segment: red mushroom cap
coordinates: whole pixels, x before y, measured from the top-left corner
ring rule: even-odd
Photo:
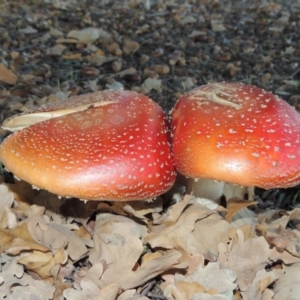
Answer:
[[[75,197],[88,200],[134,200],[152,198],[157,196],[171,188],[175,179],[175,174],[170,147],[169,127],[164,112],[155,102],[143,95],[128,91],[102,91],[94,93],[71,98],[33,110],[30,115],[19,117],[21,121],[27,116],[43,116],[40,112],[52,112],[50,118],[58,110],[66,110],[68,114],[42,121],[27,127],[9,136],[0,146],[0,159],[6,167],[18,177],[38,187],[62,196]],[[18,126],[18,117],[5,123],[6,127]],[[77,112],[72,112],[72,108],[79,108]]]
[[[187,177],[198,178],[206,178],[249,186],[258,186],[263,188],[288,187],[300,183],[300,114],[292,107],[284,101],[271,93],[256,87],[237,83],[214,83],[202,86],[191,91],[184,95],[179,99],[172,112],[173,142],[173,149],[175,164],[178,171]]]

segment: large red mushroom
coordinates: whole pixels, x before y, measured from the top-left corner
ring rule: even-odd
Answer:
[[[75,197],[88,200],[135,200],[153,198],[161,194],[171,188],[175,179],[175,173],[172,160],[170,146],[169,126],[165,115],[160,106],[146,96],[130,91],[102,91],[71,98],[41,107],[24,114],[18,115],[4,122],[3,127],[12,131],[21,129],[4,140],[0,147],[0,159],[3,163],[15,176],[24,180],[39,188],[45,189],[60,196]]]
[[[176,169],[182,174],[191,178],[205,178],[247,186],[256,186],[267,189],[278,187],[290,187],[300,183],[300,114],[286,102],[273,94],[257,87],[238,83],[228,83],[222,82],[203,85],[185,94],[179,99],[172,112],[173,142],[173,150]]]

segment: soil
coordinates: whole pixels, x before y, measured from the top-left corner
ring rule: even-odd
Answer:
[[[1,101],[2,119],[19,111],[38,104],[41,98],[48,97],[47,101],[54,101],[50,96],[61,90],[66,96],[110,88],[118,88],[131,89],[146,93],[168,112],[182,93],[207,82],[228,81],[237,81],[258,86],[273,92],[299,109],[300,90],[299,86],[300,70],[300,4],[298,0],[286,1],[210,1],[149,0],[115,1],[46,0],[14,1],[9,0],[0,5],[0,26],[1,61],[18,76],[17,83],[11,84],[1,83]],[[74,41],[72,31],[87,28],[100,29],[101,33],[90,31],[83,34],[85,41]],[[23,103],[25,107],[18,106],[18,102]]]

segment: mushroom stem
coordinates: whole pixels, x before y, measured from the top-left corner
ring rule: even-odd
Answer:
[[[192,179],[188,179],[187,188],[187,194],[191,194],[197,198],[203,198],[208,199],[214,202],[219,204],[222,196],[224,196],[227,201],[231,198],[236,197],[242,199],[254,200],[254,187],[248,187],[237,185],[238,184],[227,183],[210,179],[194,179],[190,178]]]

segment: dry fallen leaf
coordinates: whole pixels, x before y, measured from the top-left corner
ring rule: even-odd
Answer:
[[[211,26],[213,31],[217,32],[221,32],[226,30],[226,27],[225,27],[220,19],[212,19],[211,22]]]
[[[115,283],[119,285],[123,289],[129,289],[143,285],[146,282],[173,267],[178,268],[186,268],[184,264],[179,265],[179,259],[181,255],[178,251],[167,251],[158,257],[148,261],[141,267],[136,270],[134,268],[143,250],[142,244],[136,238],[123,246],[123,248],[119,247],[119,251],[115,257],[124,257],[124,259],[115,259],[114,263],[112,263],[104,273],[100,281],[100,286],[104,287],[110,284]]]
[[[295,263],[300,261],[300,254],[299,250],[300,236],[298,229],[294,229],[286,228],[288,222],[292,221],[296,228],[299,226],[300,216],[300,209],[296,207],[292,212],[278,211],[270,210],[263,213],[258,216],[259,223],[255,227],[258,233],[266,238],[270,245],[274,245],[277,251],[273,251],[271,258],[275,260],[279,259],[283,261],[287,264]]]
[[[13,203],[14,199],[13,193],[10,191],[9,191],[8,187],[4,184],[0,184],[0,210],[4,207],[11,207]]]
[[[185,269],[186,275],[188,275],[192,273],[195,269],[196,268],[200,265],[200,266],[204,266],[205,264],[205,259],[203,255],[199,253],[197,254],[191,254],[186,250],[182,248],[179,247],[178,251],[181,253],[181,256],[179,260],[180,263],[185,263],[187,264],[187,268]]]
[[[109,213],[102,213],[97,215],[96,220],[94,227],[94,247],[90,253],[89,259],[92,264],[95,264],[101,261],[104,261],[108,264],[114,263],[119,254],[120,248],[124,247],[127,244],[132,240],[138,240],[138,244],[141,245],[141,240],[146,234],[147,230],[145,225],[141,225],[137,223],[133,220],[127,217],[118,215],[114,215]],[[128,259],[124,257],[125,260]],[[142,249],[140,253],[142,253]]]
[[[143,83],[141,87],[142,87],[142,92],[146,94],[150,92],[152,89],[157,91],[160,92],[162,91],[162,80],[154,78],[147,78]]]
[[[49,282],[45,280],[44,281],[40,280],[34,280],[30,276],[31,280],[27,279],[29,281],[27,286],[13,286],[12,288],[12,292],[9,298],[13,300],[16,299],[30,300],[33,299],[47,300],[52,299],[55,291],[55,286]]]
[[[243,300],[260,300],[267,287],[278,280],[284,273],[285,272],[281,269],[276,269],[268,271],[264,270],[266,269],[260,269],[256,274],[255,278],[252,283],[250,287],[245,291],[242,291]]]
[[[239,287],[241,291],[246,291],[251,285],[256,275],[259,270],[263,269],[271,262],[269,258],[272,254],[272,250],[270,249],[268,244],[264,237],[255,237],[251,239],[244,241],[243,233],[239,230],[237,230],[237,235],[238,239],[236,244],[230,250],[230,245],[220,244],[219,247],[219,255],[218,260],[221,264],[222,268],[226,267],[234,270],[238,273],[238,277],[237,282]]]
[[[5,296],[9,295],[11,292],[11,287],[14,285],[27,285],[29,281],[27,281],[25,276],[25,278],[23,278],[24,273],[24,269],[22,265],[18,264],[14,258],[13,260],[10,256],[3,264],[1,261],[1,268],[0,275],[2,283],[0,285],[0,293],[1,299],[5,299]],[[29,278],[31,277],[27,275]]]
[[[33,189],[32,185],[22,180],[18,181],[17,181],[13,184],[4,184],[8,189],[12,194],[13,192],[14,199],[18,202],[18,206],[22,205],[24,203],[28,208],[28,204],[30,204],[36,193],[37,192]]]
[[[165,271],[171,267],[179,264],[180,253],[172,251],[161,254],[157,257],[153,257],[146,262],[139,268],[136,265],[144,250],[143,244],[141,240],[145,235],[147,230],[145,225],[141,225],[130,219],[124,216],[118,216],[107,213],[97,214],[94,230],[94,240],[95,246],[91,251],[89,259],[94,266],[101,262],[108,266],[98,284],[101,288],[113,283],[118,284],[121,288],[126,289],[141,285],[152,278]]]
[[[80,60],[78,59],[82,58],[82,54],[80,53],[69,53],[61,56],[63,57],[63,58],[67,60]]]
[[[169,207],[169,209],[158,219],[156,219],[154,223],[159,225],[159,224],[165,226],[163,227],[167,227],[176,223],[176,222],[182,213],[183,211],[191,200],[191,196],[187,195],[181,201]],[[162,227],[160,226],[159,231],[160,231]],[[159,227],[155,227],[151,228],[154,229]]]
[[[151,202],[143,201],[136,201],[124,203],[125,204],[123,208],[123,210],[129,214],[131,216],[133,216],[137,218],[146,223],[150,220],[145,216],[149,214],[151,214],[151,215],[160,213],[163,209],[163,202],[162,198],[158,198]]]
[[[0,253],[4,252],[4,251],[12,255],[17,255],[24,251],[31,251],[35,250],[45,252],[51,251],[49,248],[38,243],[32,236],[28,230],[26,222],[12,229],[6,229],[0,228],[0,238],[1,242],[0,247]]]
[[[0,228],[7,229],[12,229],[16,227],[17,225],[17,220],[16,216],[13,212],[9,207],[6,206],[1,209],[0,210]]]
[[[227,240],[227,234],[229,230],[229,224],[225,221],[217,213],[198,203],[191,203],[182,213],[175,224],[167,226],[162,225],[154,226],[149,234],[145,239],[153,248],[177,249],[181,248],[186,250],[191,254],[202,254],[206,259],[213,260],[217,259],[217,252],[218,244],[223,240]],[[169,213],[166,216],[166,222],[171,218]],[[174,211],[177,219],[177,212],[175,209]]]
[[[72,260],[77,260],[87,253],[88,249],[87,247],[93,247],[93,241],[89,239],[84,239],[75,234],[74,230],[78,230],[78,226],[75,224],[61,224],[48,220],[46,216],[34,216],[27,220],[28,228],[31,235],[42,245],[48,248],[53,250],[60,249],[66,247],[67,252]]]
[[[80,282],[80,289],[69,288],[69,289],[64,290],[63,295],[67,300],[80,300],[84,299],[89,300],[95,300],[97,299],[100,292],[99,281],[99,280],[103,273],[103,265],[100,263],[93,266],[92,266],[82,278]]]
[[[257,229],[264,232],[263,233],[265,238],[268,242],[271,245],[275,246],[278,252],[282,253],[285,249],[287,251],[294,256],[300,257],[300,235],[298,231],[297,230],[285,229],[280,226],[276,229],[271,228],[269,230],[263,227],[263,225],[257,225]]]
[[[27,269],[36,273],[40,276],[40,278],[44,279],[48,278],[52,276],[51,269],[57,265],[62,265],[66,263],[68,257],[66,252],[63,248],[59,250],[53,251],[53,253],[49,252],[33,251],[24,253],[17,258],[17,262],[25,266]]]
[[[200,297],[207,293],[207,294],[216,295],[220,294],[225,295],[229,298],[226,299],[232,299],[233,295],[233,291],[236,287],[235,281],[237,277],[237,273],[233,270],[227,269],[222,269],[219,263],[215,262],[216,263],[209,263],[207,266],[203,267],[199,264],[196,268],[190,275],[186,276],[180,274],[176,274],[174,278],[174,282],[168,285],[164,285],[164,294],[168,299],[174,297],[174,299],[194,299],[194,297]]]
[[[55,289],[55,288],[51,283],[47,281],[35,280],[29,275],[24,272],[24,267],[18,263],[16,259],[12,259],[14,260],[9,261],[2,265],[2,269],[0,273],[0,278],[3,278],[2,283],[0,286],[0,295],[1,299],[25,299],[23,300],[38,299],[45,300],[52,299]]]
[[[275,283],[273,288],[274,296],[272,299],[276,300],[289,299],[298,299],[300,294],[300,263],[297,263],[290,266],[284,266],[284,268],[285,274],[278,279]]]
[[[85,28],[80,30],[73,30],[68,33],[67,38],[74,39],[75,39],[79,42],[84,43],[92,43],[99,39],[100,38],[106,38],[110,37],[110,34],[100,28],[96,28],[90,27],[89,28]]]
[[[226,219],[229,223],[231,220],[232,216],[245,207],[247,207],[258,204],[255,201],[243,200],[239,198],[232,198],[227,201],[227,212],[225,220]]]
[[[183,299],[192,299],[193,296],[200,293],[205,293],[206,291],[204,287],[200,284],[196,282],[189,282],[181,281],[177,280],[171,288],[170,294],[168,294],[164,293],[164,295],[170,299],[180,300]]]
[[[49,48],[48,50],[47,48],[47,54],[51,56],[61,56],[64,51],[67,47],[61,44],[58,44],[54,45],[55,46]]]
[[[5,184],[1,184],[0,187],[0,228],[4,228],[3,229],[7,228],[11,229],[15,227],[16,227],[17,223],[16,215],[12,212],[11,207],[14,201],[14,198],[13,193],[10,192]]]
[[[127,38],[125,38],[123,44],[123,49],[124,53],[128,55],[132,53],[134,53],[139,50],[140,46],[141,45],[137,42]]]
[[[17,81],[17,77],[15,73],[14,73],[10,70],[2,63],[0,63],[0,81],[4,82],[8,84],[14,85]]]

